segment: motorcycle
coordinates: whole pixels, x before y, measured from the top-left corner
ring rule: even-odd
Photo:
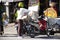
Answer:
[[[50,35],[54,35],[54,33],[51,29],[50,31],[48,27],[48,22],[46,20],[45,21],[43,17],[39,17],[41,18],[38,18],[38,22],[32,21],[30,22],[24,21],[24,25],[22,29],[22,35],[25,34],[28,36],[31,36],[29,37],[33,38],[38,35],[47,35],[49,38]]]

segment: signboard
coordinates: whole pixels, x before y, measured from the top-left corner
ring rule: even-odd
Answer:
[[[39,12],[38,11],[39,6],[37,4],[36,6],[32,6],[28,8],[28,10],[33,11]]]

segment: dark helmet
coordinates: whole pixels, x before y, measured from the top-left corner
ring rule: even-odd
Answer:
[[[44,18],[44,15],[42,15],[38,17],[38,21],[39,20]]]

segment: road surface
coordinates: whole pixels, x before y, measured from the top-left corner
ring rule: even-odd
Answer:
[[[45,35],[41,35],[34,37],[36,38],[32,38],[30,37],[25,35],[22,37],[18,36],[16,30],[14,26],[14,23],[11,23],[10,25],[9,23],[7,27],[4,27],[4,34],[1,36],[0,34],[0,40],[42,40],[40,39],[45,40],[54,40],[52,39],[56,40],[60,40],[60,33],[56,33],[55,35],[48,37]]]

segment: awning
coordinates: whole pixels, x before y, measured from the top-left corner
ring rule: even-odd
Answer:
[[[1,3],[1,1],[4,2],[13,2],[22,1],[24,0],[0,0]]]

